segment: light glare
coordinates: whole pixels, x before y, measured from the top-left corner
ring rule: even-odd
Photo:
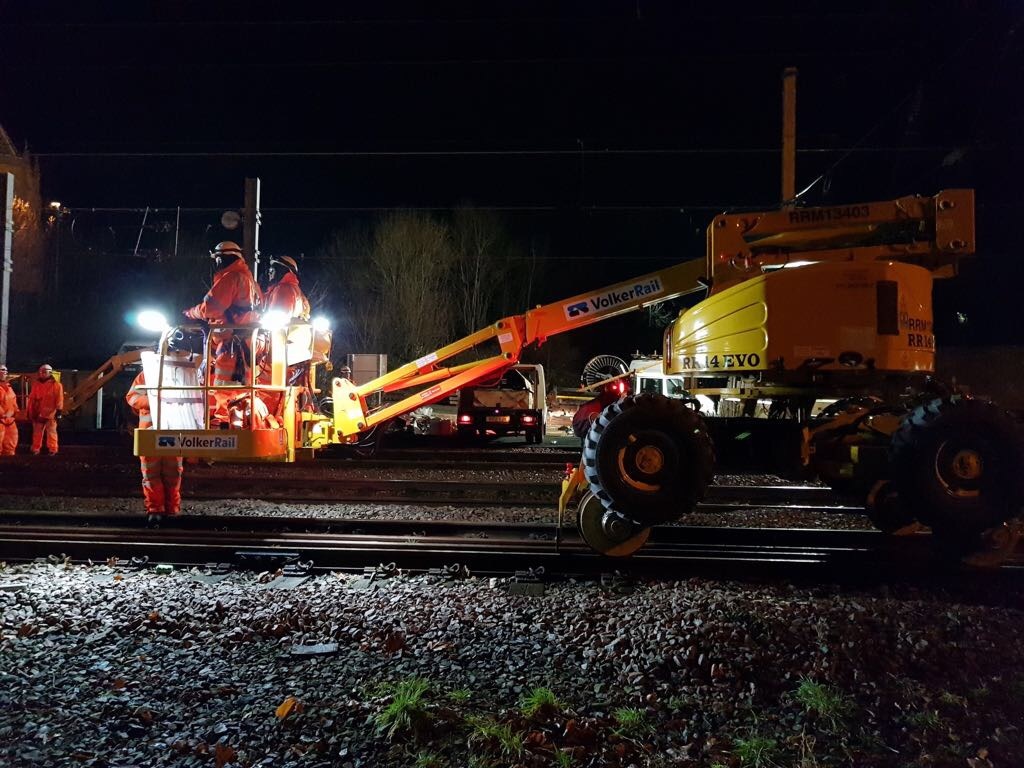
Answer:
[[[285,328],[289,323],[291,318],[286,312],[279,310],[272,310],[265,313],[261,319],[261,326],[268,330],[275,331]]]
[[[155,333],[162,333],[169,329],[169,325],[165,315],[159,311],[153,310],[143,310],[138,313],[136,320],[137,325],[144,330]]]

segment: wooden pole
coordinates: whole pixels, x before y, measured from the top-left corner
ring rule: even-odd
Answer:
[[[782,159],[782,201],[784,206],[794,199],[796,193],[795,186],[796,138],[796,90],[797,68],[789,67],[783,71]]]
[[[259,252],[259,229],[261,217],[260,208],[260,178],[245,178],[245,205],[243,215],[243,254],[252,265],[252,275],[258,282]]]
[[[12,250],[14,175],[8,172],[0,174],[0,226],[0,242],[2,242],[2,288],[0,288],[0,362],[6,363],[8,348],[8,332],[10,295],[13,267]]]

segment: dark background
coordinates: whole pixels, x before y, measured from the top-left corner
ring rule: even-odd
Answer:
[[[260,176],[263,188],[262,252],[299,255],[307,282],[317,280],[317,249],[331,232],[397,208],[429,209],[442,216],[463,202],[499,210],[518,240],[547,254],[535,301],[549,301],[703,254],[705,227],[714,214],[730,208],[770,209],[780,202],[781,70],[797,68],[797,187],[808,205],[877,200],[959,186],[976,188],[979,254],[959,278],[936,286],[938,343],[981,345],[1018,342],[1017,291],[1024,274],[1018,247],[1024,84],[1023,7],[1017,2],[764,3],[759,6],[685,2],[337,3],[332,5],[172,2],[26,4],[0,0],[0,125],[40,162],[44,198],[63,202],[60,269],[81,300],[60,299],[31,317],[11,317],[12,356],[54,356],[57,367],[95,364],[134,333],[124,319],[142,304],[157,302],[176,310],[199,299],[210,276],[206,249],[230,235],[219,226],[220,211],[241,206],[244,176]],[[661,330],[642,315],[580,332],[557,347],[578,357],[659,347]],[[169,257],[180,205],[179,257]],[[359,321],[334,305],[339,325]]]

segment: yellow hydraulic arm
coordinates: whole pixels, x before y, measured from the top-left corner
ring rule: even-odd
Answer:
[[[139,362],[141,358],[141,351],[135,350],[120,354],[114,355],[89,375],[70,392],[65,394],[64,403],[61,413],[67,415],[78,409],[102,387],[106,384],[109,379],[121,371],[128,365]]]
[[[804,261],[889,260],[916,264],[931,270],[936,278],[955,276],[958,259],[973,253],[975,248],[974,191],[970,189],[950,189],[930,197],[908,196],[888,201],[815,208],[794,208],[768,212],[725,214],[715,217],[707,231],[707,259],[706,274],[712,281],[711,292],[716,293],[760,273],[764,269]]]
[[[548,337],[704,289],[705,259],[695,259],[623,282],[536,308],[523,314],[504,318],[489,326],[363,385],[357,385],[347,379],[335,378],[333,382],[333,420],[336,437],[345,442],[353,442],[359,434],[419,407],[442,399],[461,388],[481,379],[498,374],[518,361],[524,348],[531,344],[542,344]],[[445,361],[485,343],[496,341],[501,350],[498,354],[459,365],[445,366]],[[378,410],[369,411],[366,399],[375,392],[392,392],[401,390],[415,390],[403,399]]]

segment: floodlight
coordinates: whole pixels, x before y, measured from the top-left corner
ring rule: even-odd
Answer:
[[[291,318],[288,313],[280,310],[270,310],[263,314],[260,323],[263,328],[272,331],[283,329],[289,325]]]
[[[144,330],[156,333],[162,333],[169,329],[169,324],[164,314],[156,310],[144,310],[139,312],[136,318],[136,324]]]

